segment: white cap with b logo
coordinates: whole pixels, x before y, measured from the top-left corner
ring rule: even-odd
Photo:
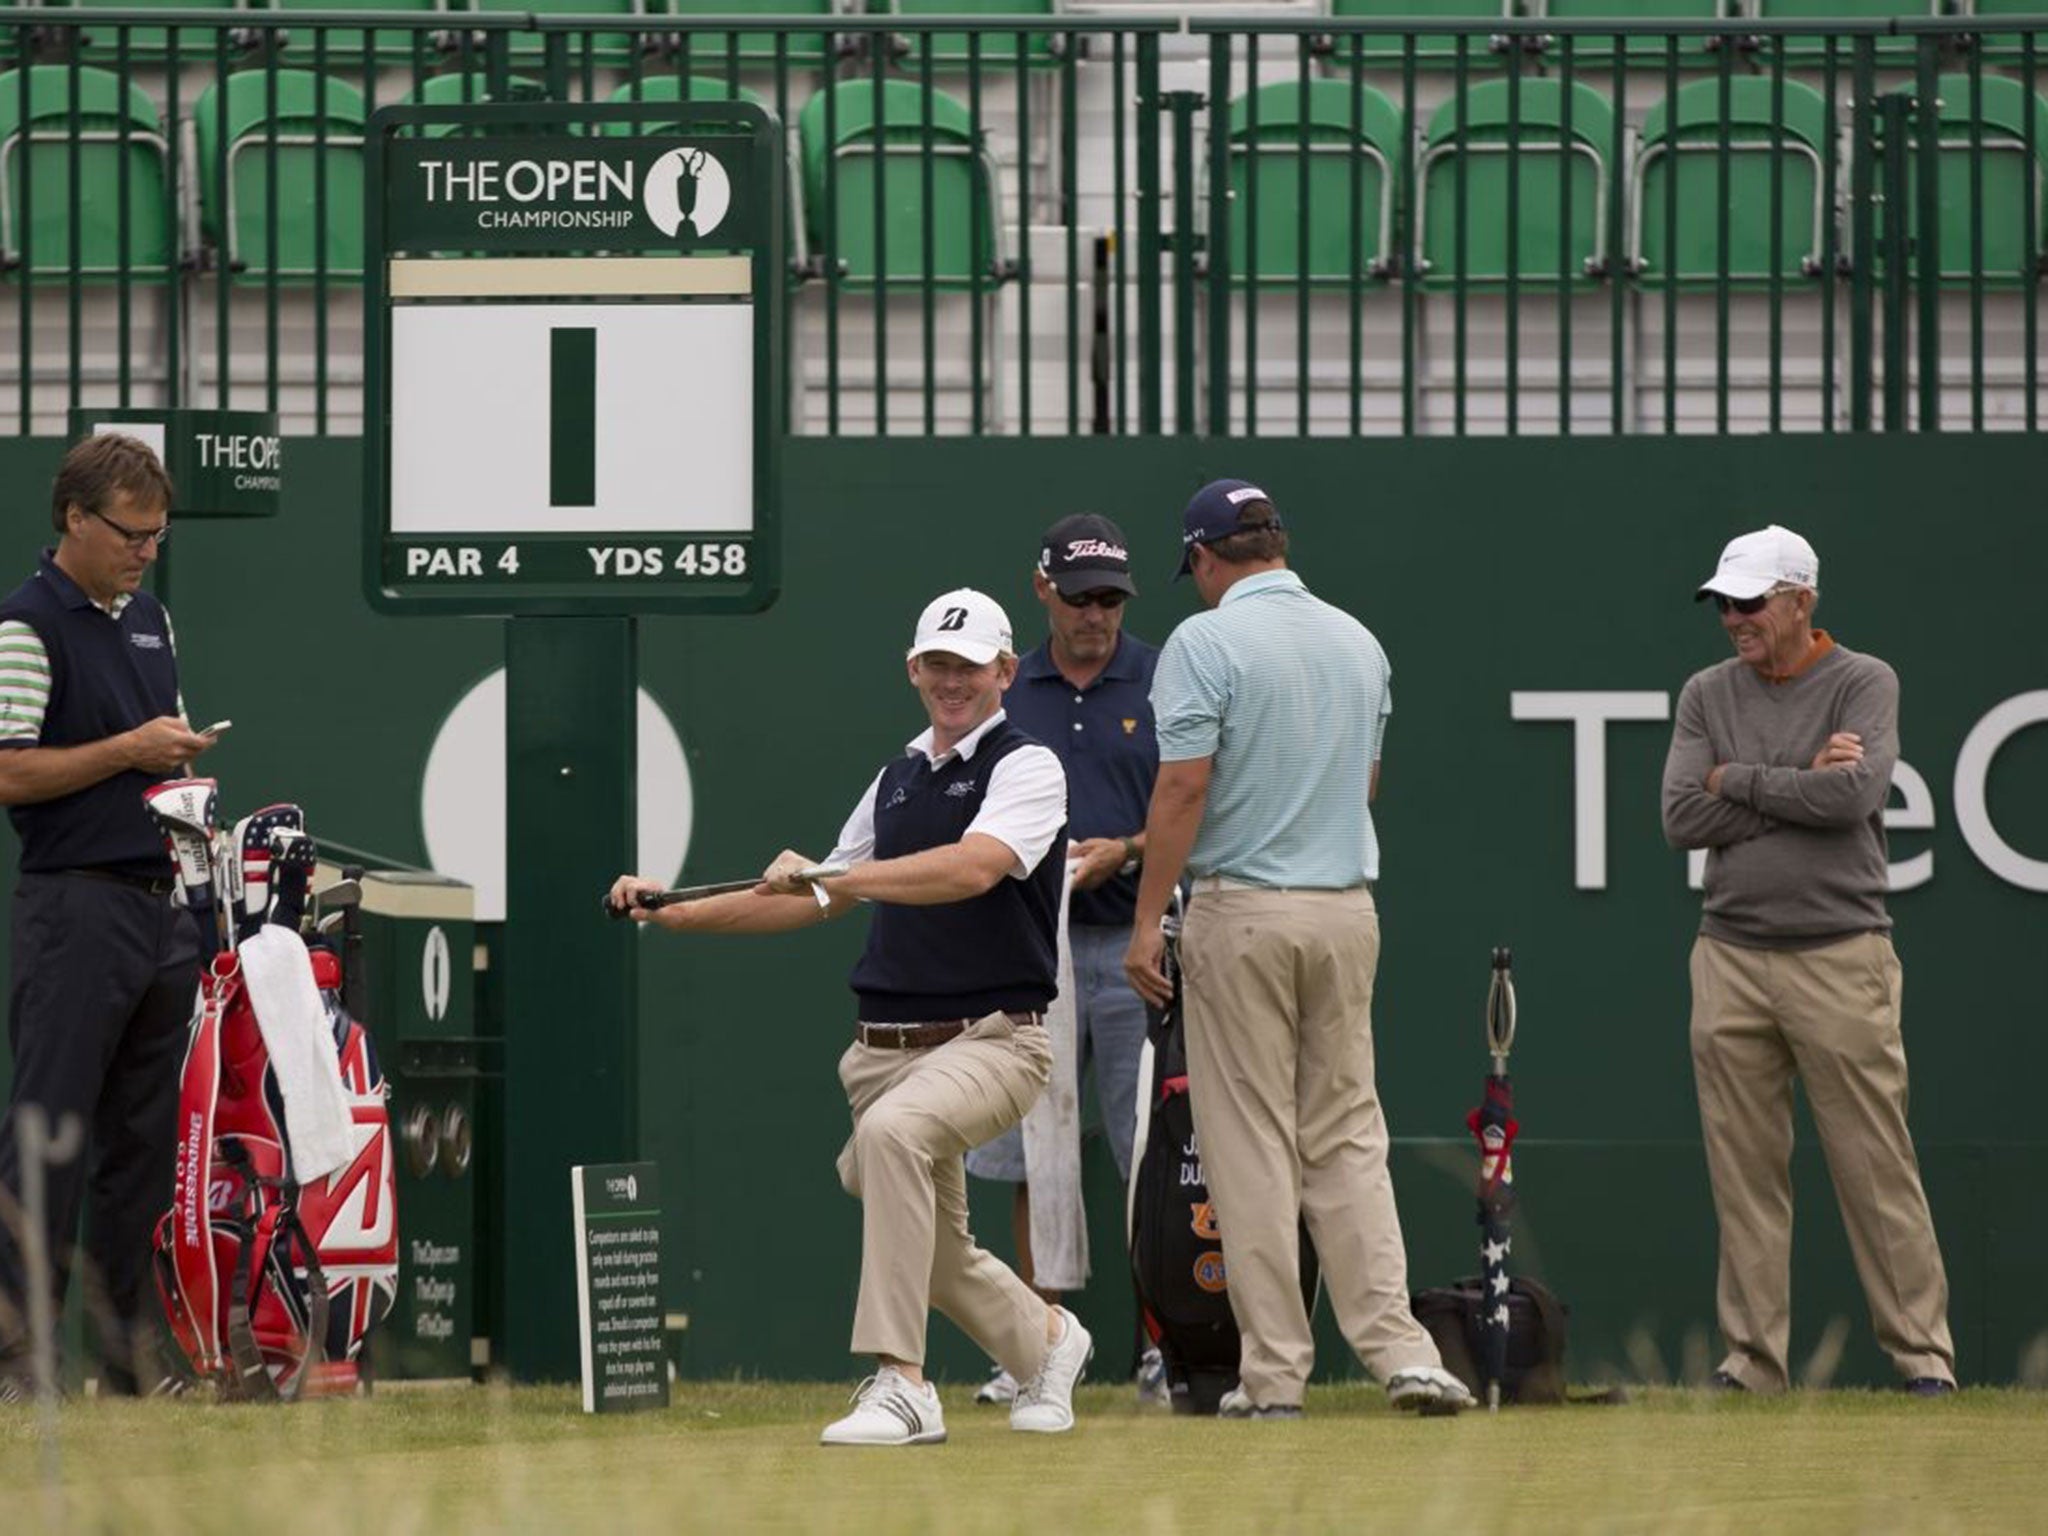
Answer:
[[[1011,623],[1001,606],[990,597],[972,588],[959,588],[941,595],[926,606],[919,618],[909,656],[914,657],[930,652],[953,653],[979,666],[994,660],[999,655],[1014,654]]]

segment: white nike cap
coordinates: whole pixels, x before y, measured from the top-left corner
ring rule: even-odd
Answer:
[[[1002,607],[992,598],[972,588],[959,588],[941,595],[926,606],[919,618],[909,656],[913,658],[931,651],[956,654],[977,665],[985,664],[1004,654],[1014,654],[1011,623]]]
[[[1779,586],[1794,586],[1818,592],[1818,557],[1808,540],[1792,531],[1776,524],[1738,537],[1726,544],[1715,573],[1696,591],[1696,601],[1717,594],[1739,600],[1759,597]]]

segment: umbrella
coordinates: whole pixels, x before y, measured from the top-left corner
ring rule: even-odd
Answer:
[[[1481,1159],[1477,1193],[1482,1259],[1481,1364],[1489,1411],[1497,1411],[1506,1365],[1509,1330],[1509,1260],[1514,1196],[1511,1147],[1519,1126],[1513,1115],[1513,1091],[1506,1067],[1516,1028],[1516,1008],[1509,948],[1494,948],[1486,1011],[1486,1039],[1492,1062],[1481,1104],[1467,1115],[1467,1124],[1479,1143]]]

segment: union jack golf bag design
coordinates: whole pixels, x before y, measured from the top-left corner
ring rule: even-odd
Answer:
[[[347,1161],[305,1184],[298,1182],[283,1092],[255,1010],[240,950],[222,943],[202,978],[182,1075],[173,1205],[156,1228],[152,1266],[172,1331],[195,1373],[230,1398],[285,1398],[354,1388],[366,1338],[395,1303],[398,1261],[395,1168],[383,1078],[370,1037],[341,1005],[341,959],[324,947],[303,948],[308,962],[347,1108]],[[298,880],[273,881],[265,917],[296,930],[305,843],[295,806],[270,829],[268,875],[289,867]],[[211,892],[222,918],[255,916],[233,910],[244,890]],[[214,863],[257,864],[239,835]]]

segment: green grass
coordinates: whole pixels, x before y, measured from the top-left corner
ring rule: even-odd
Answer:
[[[840,1385],[682,1382],[668,1411],[600,1419],[579,1413],[574,1393],[557,1387],[414,1393],[277,1408],[174,1402],[76,1402],[61,1410],[61,1486],[46,1490],[38,1415],[28,1408],[0,1408],[0,1532],[340,1532],[792,1530],[864,1533],[1110,1532],[1125,1536],[1207,1531],[2036,1532],[2048,1517],[2048,1396],[1983,1388],[1931,1403],[1871,1392],[1799,1393],[1776,1401],[1650,1390],[1624,1406],[1517,1410],[1430,1421],[1398,1415],[1358,1384],[1312,1389],[1303,1422],[1215,1422],[1140,1413],[1125,1388],[1084,1388],[1077,1432],[1063,1437],[1011,1436],[1002,1410],[973,1407],[967,1387],[947,1388],[948,1445],[906,1450],[821,1449],[815,1435],[846,1398]]]

